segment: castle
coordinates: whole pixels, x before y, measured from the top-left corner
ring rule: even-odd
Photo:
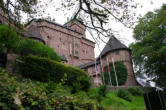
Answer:
[[[58,55],[62,57],[64,63],[71,65],[76,66],[87,71],[87,72],[91,78],[94,84],[97,85],[97,83],[102,84],[101,75],[101,71],[99,71],[96,75],[95,65],[95,61],[94,52],[95,44],[94,42],[87,39],[85,34],[86,30],[86,27],[81,20],[72,20],[63,25],[58,24],[47,20],[37,19],[39,20],[32,19],[26,26],[26,27],[31,35],[31,38],[38,40],[48,45],[56,51]],[[116,63],[118,61],[123,62],[123,64],[126,66],[127,70],[127,79],[124,85],[122,86],[138,86],[138,84],[135,78],[134,74],[132,61],[131,56],[131,50],[123,44],[116,38],[113,35],[109,40],[104,48],[100,54],[100,55],[105,66],[107,64],[107,60],[105,59],[109,59],[110,62],[113,57]],[[97,58],[97,65],[99,69],[100,67],[100,60],[101,59]]]
[[[95,64],[95,59],[94,54],[95,42],[92,41],[86,38],[86,33],[85,35],[86,29],[86,27],[81,20],[72,20],[63,25],[57,24],[57,23],[42,19],[34,19],[25,25],[26,32],[26,36],[28,36],[32,39],[36,40],[46,45],[48,45],[55,50],[58,55],[62,57],[62,61],[67,64],[78,67],[85,70],[89,75],[93,81],[94,85],[102,85],[101,73],[100,69],[99,71],[96,75]],[[109,59],[110,62],[113,57],[116,63],[118,61],[123,62],[123,64],[126,66],[127,70],[127,79],[124,85],[122,86],[138,86],[138,84],[135,78],[134,74],[132,61],[131,56],[131,50],[123,44],[116,38],[113,35],[109,40],[104,48],[100,54],[101,57],[105,66],[107,63],[106,59]],[[0,23],[4,24],[8,24],[5,22],[7,22],[3,15],[0,18]],[[100,68],[101,67],[99,58],[96,58],[97,63],[96,63],[98,68]]]

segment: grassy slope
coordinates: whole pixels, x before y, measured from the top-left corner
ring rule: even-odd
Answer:
[[[115,92],[109,92],[106,94],[106,98],[103,99],[102,102],[104,104],[111,110],[113,108],[109,108],[110,106],[114,108],[116,110],[116,109],[119,110],[146,110],[146,109],[143,96],[132,96],[132,102],[129,102],[118,97],[117,96]]]
[[[108,92],[106,93],[106,97],[102,97],[101,102],[102,103],[97,102],[97,92],[98,88],[94,88],[96,89],[90,89],[88,93],[84,92],[80,92],[80,94],[70,94],[69,91],[65,91],[59,94],[59,91],[55,91],[54,89],[54,93],[57,93],[58,93],[60,98],[59,98],[56,96],[55,100],[60,102],[60,104],[67,106],[67,101],[72,102],[70,103],[73,104],[77,104],[78,108],[81,104],[81,106],[88,106],[92,104],[95,106],[99,104],[100,104],[106,108],[106,110],[145,110],[145,107],[144,100],[143,96],[133,96],[132,98],[132,102],[129,102],[118,97],[117,98],[116,92]],[[44,87],[48,84],[46,83],[41,83],[34,81],[32,82],[31,80],[19,81],[15,78],[8,75],[8,74],[1,72],[0,73],[0,84],[1,90],[0,99],[1,100],[1,98],[5,98],[6,100],[13,99],[15,95],[12,95],[18,93],[21,98],[25,97],[27,98],[21,100],[25,100],[33,103],[36,102],[41,102],[41,100],[47,100],[49,95],[46,92],[47,89]],[[10,100],[10,103],[5,103],[7,102],[2,103],[1,101],[0,105],[5,104],[6,107],[10,105],[7,104],[13,104],[13,100]],[[27,99],[30,98],[24,95],[28,93],[31,97],[30,100]],[[70,98],[70,101],[68,100],[66,100],[66,97]],[[64,100],[61,96],[65,96],[65,98]],[[6,93],[9,96],[7,97],[6,98]],[[39,99],[36,100],[37,97],[39,97]],[[61,107],[59,104],[58,107]],[[47,101],[49,102],[51,99]],[[15,88],[17,88],[17,91],[16,90]],[[54,96],[56,94],[53,94],[53,95]],[[16,92],[18,91],[20,91],[20,92]],[[35,105],[38,106],[38,105],[39,104]],[[3,89],[3,93],[2,91]],[[35,91],[35,95],[34,93]]]

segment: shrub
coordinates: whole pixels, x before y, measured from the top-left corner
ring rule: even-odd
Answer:
[[[67,77],[65,83],[67,85],[76,87],[77,86],[76,84],[77,82],[80,86],[80,89],[86,91],[87,91],[90,86],[90,79],[87,74],[87,73],[82,70],[78,68],[63,64],[54,60],[52,60],[48,58],[41,57],[30,55],[25,57],[24,56],[23,62],[24,60],[24,65],[22,65],[22,75],[28,78],[34,79],[35,80],[47,82],[49,81],[53,81],[57,83],[61,82],[61,78],[62,80],[64,76],[66,73]]]
[[[98,95],[99,91],[98,93],[99,88],[91,88],[90,90],[89,88],[88,95],[91,99],[97,99],[99,94]]]
[[[85,76],[81,76],[79,77],[78,77],[76,81],[72,83],[72,91],[71,89],[72,93],[75,93],[81,91],[79,90],[87,91],[88,91],[88,90],[90,87],[90,81],[89,77]]]
[[[17,52],[21,54],[22,56],[26,56],[30,54],[36,55],[38,56],[47,57],[57,61],[60,61],[61,59],[56,53],[53,49],[46,45],[42,44],[39,42],[26,38],[26,39],[21,40],[21,41],[17,49]]]
[[[52,84],[43,82],[35,81],[24,79],[18,81],[17,77],[12,77],[0,69],[0,110],[106,110],[102,105],[98,103],[94,100],[89,99],[88,95],[84,92],[80,92],[76,94],[71,94],[58,84],[52,83]],[[50,86],[52,86],[55,88],[50,88]]]
[[[80,91],[81,89],[80,85],[81,87],[80,83],[76,83],[76,82],[72,84],[72,86],[71,93],[75,93]]]
[[[126,90],[119,89],[117,93],[117,96],[121,98],[130,102],[132,101],[131,96],[131,94]]]
[[[10,79],[9,80],[9,76],[6,72],[5,74],[5,70],[1,68],[0,69],[0,109],[3,110],[3,109],[8,110],[12,110],[16,109],[16,105],[17,106],[14,102],[14,96],[13,92],[14,93],[16,92],[17,84],[18,84],[15,79],[14,77]]]
[[[14,51],[17,46],[19,41],[19,37],[15,30],[12,28],[4,25],[0,25],[0,42],[1,46],[2,46],[6,48],[7,48],[8,51],[12,50],[13,49]]]
[[[103,85],[105,86],[96,87],[98,88],[93,88],[89,89],[88,94],[88,96],[92,99],[94,99],[98,101],[99,102],[101,102],[103,98],[104,99],[106,96],[107,90],[107,86]]]
[[[98,102],[101,102],[102,98],[106,96],[106,92],[107,88],[104,84],[104,86],[101,86],[98,88],[96,98]]]
[[[100,86],[98,92],[98,94],[104,97],[106,96],[107,88],[105,85],[104,86]]]
[[[128,91],[134,96],[141,96],[143,93],[143,91],[139,88],[129,88]]]

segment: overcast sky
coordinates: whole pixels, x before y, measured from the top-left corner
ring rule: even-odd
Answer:
[[[136,12],[138,16],[140,13],[142,16],[146,14],[148,11],[152,11],[156,9],[159,9],[162,5],[164,2],[166,5],[166,0],[135,0],[138,4],[139,2],[139,5]],[[129,46],[130,43],[134,42],[134,40],[132,36],[133,34],[133,29],[131,29],[127,28],[122,25],[121,26],[118,22],[117,24],[116,24],[118,28],[119,26],[119,34],[121,35],[117,36],[116,37],[120,39],[120,41],[126,45],[127,46]],[[96,45],[95,51],[95,55],[97,58],[100,52],[98,48],[97,47]],[[100,43],[100,48],[102,49],[103,47],[104,49],[105,43]],[[90,36],[86,36],[89,38],[90,38]]]
[[[139,7],[138,5],[137,9],[135,13],[138,15],[141,14],[142,16],[146,14],[148,11],[152,11],[156,9],[159,9],[162,5],[164,2],[166,5],[166,0],[132,0],[135,1],[137,3],[139,3]],[[134,42],[134,39],[132,37],[133,33],[131,32],[134,30],[124,27],[122,24],[114,22],[116,23],[113,24],[111,23],[118,32],[119,35],[116,35],[117,38],[123,43],[128,46],[130,43]],[[52,7],[49,4],[48,7],[45,7],[45,11],[49,13],[52,19],[53,18],[54,18],[56,23],[62,24],[63,25],[66,21],[67,23],[67,16],[73,15],[72,10],[68,10],[70,11],[66,13],[62,10],[56,11],[52,8],[54,8],[55,8],[55,6],[52,6]],[[100,52],[98,47],[96,44],[95,49],[95,57],[99,57],[98,56]],[[105,45],[106,44],[100,41],[100,50],[102,50]],[[56,0],[54,0],[56,3],[56,8],[59,6],[62,5]],[[89,39],[93,40],[91,36],[90,36],[87,31],[87,33],[86,37]],[[44,3],[48,3],[49,0],[43,0]],[[106,38],[103,40],[108,41],[108,39]]]

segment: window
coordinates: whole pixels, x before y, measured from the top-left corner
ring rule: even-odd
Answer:
[[[79,48],[79,44],[77,43],[75,43],[75,47],[78,48]]]
[[[88,54],[88,51],[86,49],[85,53]]]
[[[2,21],[0,19],[0,24],[2,24]]]
[[[74,56],[76,57],[79,57],[79,46],[78,39],[74,38],[74,48],[73,46],[74,50],[73,48],[74,52]]]
[[[72,54],[72,45],[73,44],[69,43],[69,50],[71,56]]]
[[[76,56],[78,53],[78,51],[75,51]]]
[[[119,51],[116,51],[115,54],[118,55],[119,55]]]

